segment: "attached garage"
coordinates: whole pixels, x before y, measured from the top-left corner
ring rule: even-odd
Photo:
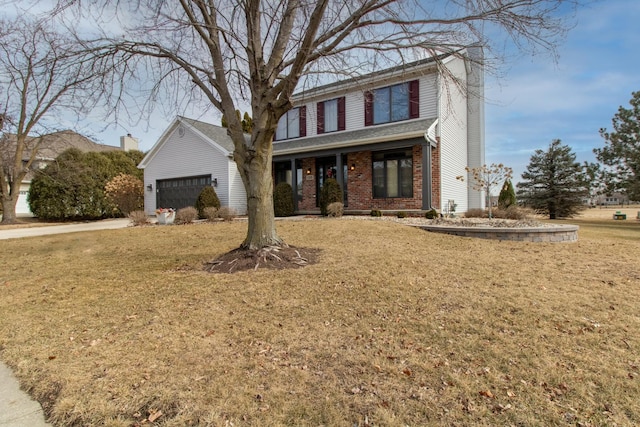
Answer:
[[[241,215],[246,214],[246,195],[243,184],[235,163],[232,158],[233,144],[225,128],[181,117],[177,117],[147,154],[138,167],[144,170],[145,200],[145,212],[152,216],[157,208],[171,208],[178,209],[189,206],[193,206],[203,188],[207,186],[213,186],[222,205],[232,207]]]

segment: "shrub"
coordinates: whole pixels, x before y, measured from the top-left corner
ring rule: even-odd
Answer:
[[[436,219],[438,216],[438,214],[436,210],[435,209],[431,209],[425,212],[425,218],[428,219]]]
[[[381,217],[382,215],[382,211],[378,209],[372,209],[370,215],[373,217]]]
[[[328,205],[335,202],[343,202],[343,194],[340,186],[336,180],[332,178],[328,178],[324,183],[320,192],[320,203],[321,213],[324,217],[328,215],[327,208]]]
[[[505,209],[497,209],[493,211],[493,215],[495,218],[499,218],[517,220],[522,220],[531,218],[534,216],[534,212],[532,209],[516,205],[512,205]]]
[[[294,204],[293,191],[292,186],[285,182],[280,182],[275,188],[273,198],[274,196],[274,213],[276,217],[284,217],[293,215],[295,209]]]
[[[397,218],[406,218],[408,216],[407,213],[408,212],[402,211],[398,211],[396,214]]]
[[[144,211],[140,210],[136,210],[129,213],[128,216],[134,226],[141,226],[146,225],[150,223],[150,221],[148,217]]]
[[[196,208],[191,206],[189,207],[182,208],[177,211],[175,221],[178,224],[186,224],[193,223],[198,217],[198,212]]]
[[[218,208],[211,206],[209,207],[205,207],[203,210],[204,218],[208,221],[213,221],[219,217],[219,212]]]
[[[506,209],[516,204],[516,197],[514,189],[511,180],[507,179],[504,183],[502,188],[499,194],[498,201],[498,207],[502,209]]]
[[[45,168],[37,171],[32,182],[28,197],[28,202],[33,214],[42,219],[59,220],[98,219],[120,215],[120,211],[113,202],[108,199],[105,193],[106,184],[119,174],[131,175],[139,179],[142,175],[142,171],[136,167],[135,159],[127,153],[118,151],[84,153],[75,148],[70,148],[59,155],[54,162],[49,163]],[[136,152],[136,159],[144,155],[140,152]]]
[[[215,190],[212,186],[205,186],[201,191],[195,203],[195,207],[200,218],[206,218],[204,211],[205,208],[210,207],[220,208],[220,202]]]
[[[476,208],[472,209],[470,209],[465,212],[464,215],[467,218],[488,218],[488,211],[484,209]]]
[[[218,216],[224,220],[225,221],[233,221],[237,215],[237,214],[236,210],[232,208],[227,206],[222,206],[218,211]]]
[[[136,177],[128,174],[120,173],[108,182],[105,186],[105,196],[119,209],[122,214],[127,215],[132,212],[143,208],[144,202],[144,185],[142,181]]]
[[[327,206],[327,216],[336,218],[338,217],[342,217],[344,209],[344,207],[343,203],[339,202],[333,202]]]

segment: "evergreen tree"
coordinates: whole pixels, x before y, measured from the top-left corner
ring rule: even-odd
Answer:
[[[607,177],[608,186],[607,191],[625,191],[631,200],[640,200],[640,91],[632,93],[631,108],[627,109],[620,106],[612,121],[614,131],[609,132],[604,128],[600,129],[600,134],[605,140],[605,147],[593,150],[599,161],[609,167]]]
[[[519,198],[523,204],[541,213],[548,214],[550,219],[574,216],[583,206],[583,200],[588,194],[587,182],[583,167],[580,163],[576,162],[576,156],[568,145],[562,145],[560,140],[556,139],[551,143],[546,151],[538,150],[532,155],[527,169],[522,175],[523,181],[517,184]]]
[[[501,209],[505,209],[511,206],[516,204],[516,197],[515,193],[514,188],[510,179],[506,179],[501,190],[499,194],[498,201],[498,205]]]
[[[133,158],[123,152],[92,152],[84,153],[77,149],[71,148],[60,154],[54,161],[38,172],[32,181],[28,197],[28,202],[34,215],[42,219],[59,220],[98,219],[114,216],[119,214],[118,210],[114,203],[106,197],[105,190],[106,184],[119,174],[138,176],[140,172],[137,168]]]
[[[221,203],[214,188],[211,186],[205,186],[201,191],[195,203],[195,207],[198,212],[198,216],[201,218],[206,218],[205,212],[205,208],[210,207],[214,207],[218,210],[221,206]]]
[[[320,192],[320,203],[321,213],[324,217],[328,215],[327,207],[332,203],[337,202],[343,202],[343,193],[338,181],[332,178],[330,178],[325,180]]]

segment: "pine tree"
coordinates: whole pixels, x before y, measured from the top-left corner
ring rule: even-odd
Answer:
[[[588,194],[586,178],[582,165],[576,161],[576,156],[568,145],[562,145],[560,140],[556,139],[551,143],[546,151],[538,150],[532,155],[527,169],[522,175],[522,181],[517,185],[518,191],[518,198],[527,206],[532,208],[541,213],[548,214],[550,219],[573,216],[584,206],[583,200]]]
[[[631,200],[640,200],[640,91],[632,93],[631,108],[627,109],[620,106],[612,121],[614,131],[609,132],[604,128],[600,129],[600,134],[605,140],[606,147],[593,150],[600,162],[609,167],[606,174],[609,185],[608,191],[625,191]]]

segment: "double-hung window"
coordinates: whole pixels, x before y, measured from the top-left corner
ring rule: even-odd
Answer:
[[[365,125],[367,126],[400,121],[419,117],[419,81],[415,80],[394,85],[376,89],[365,93]]]
[[[306,136],[306,106],[291,109],[280,118],[276,131],[275,140],[282,140]]]
[[[345,97],[334,99],[317,103],[317,133],[320,134],[338,131],[345,130]]]
[[[413,171],[412,150],[404,150],[406,151],[382,152],[373,153],[373,194],[374,198],[409,198],[413,197]]]

